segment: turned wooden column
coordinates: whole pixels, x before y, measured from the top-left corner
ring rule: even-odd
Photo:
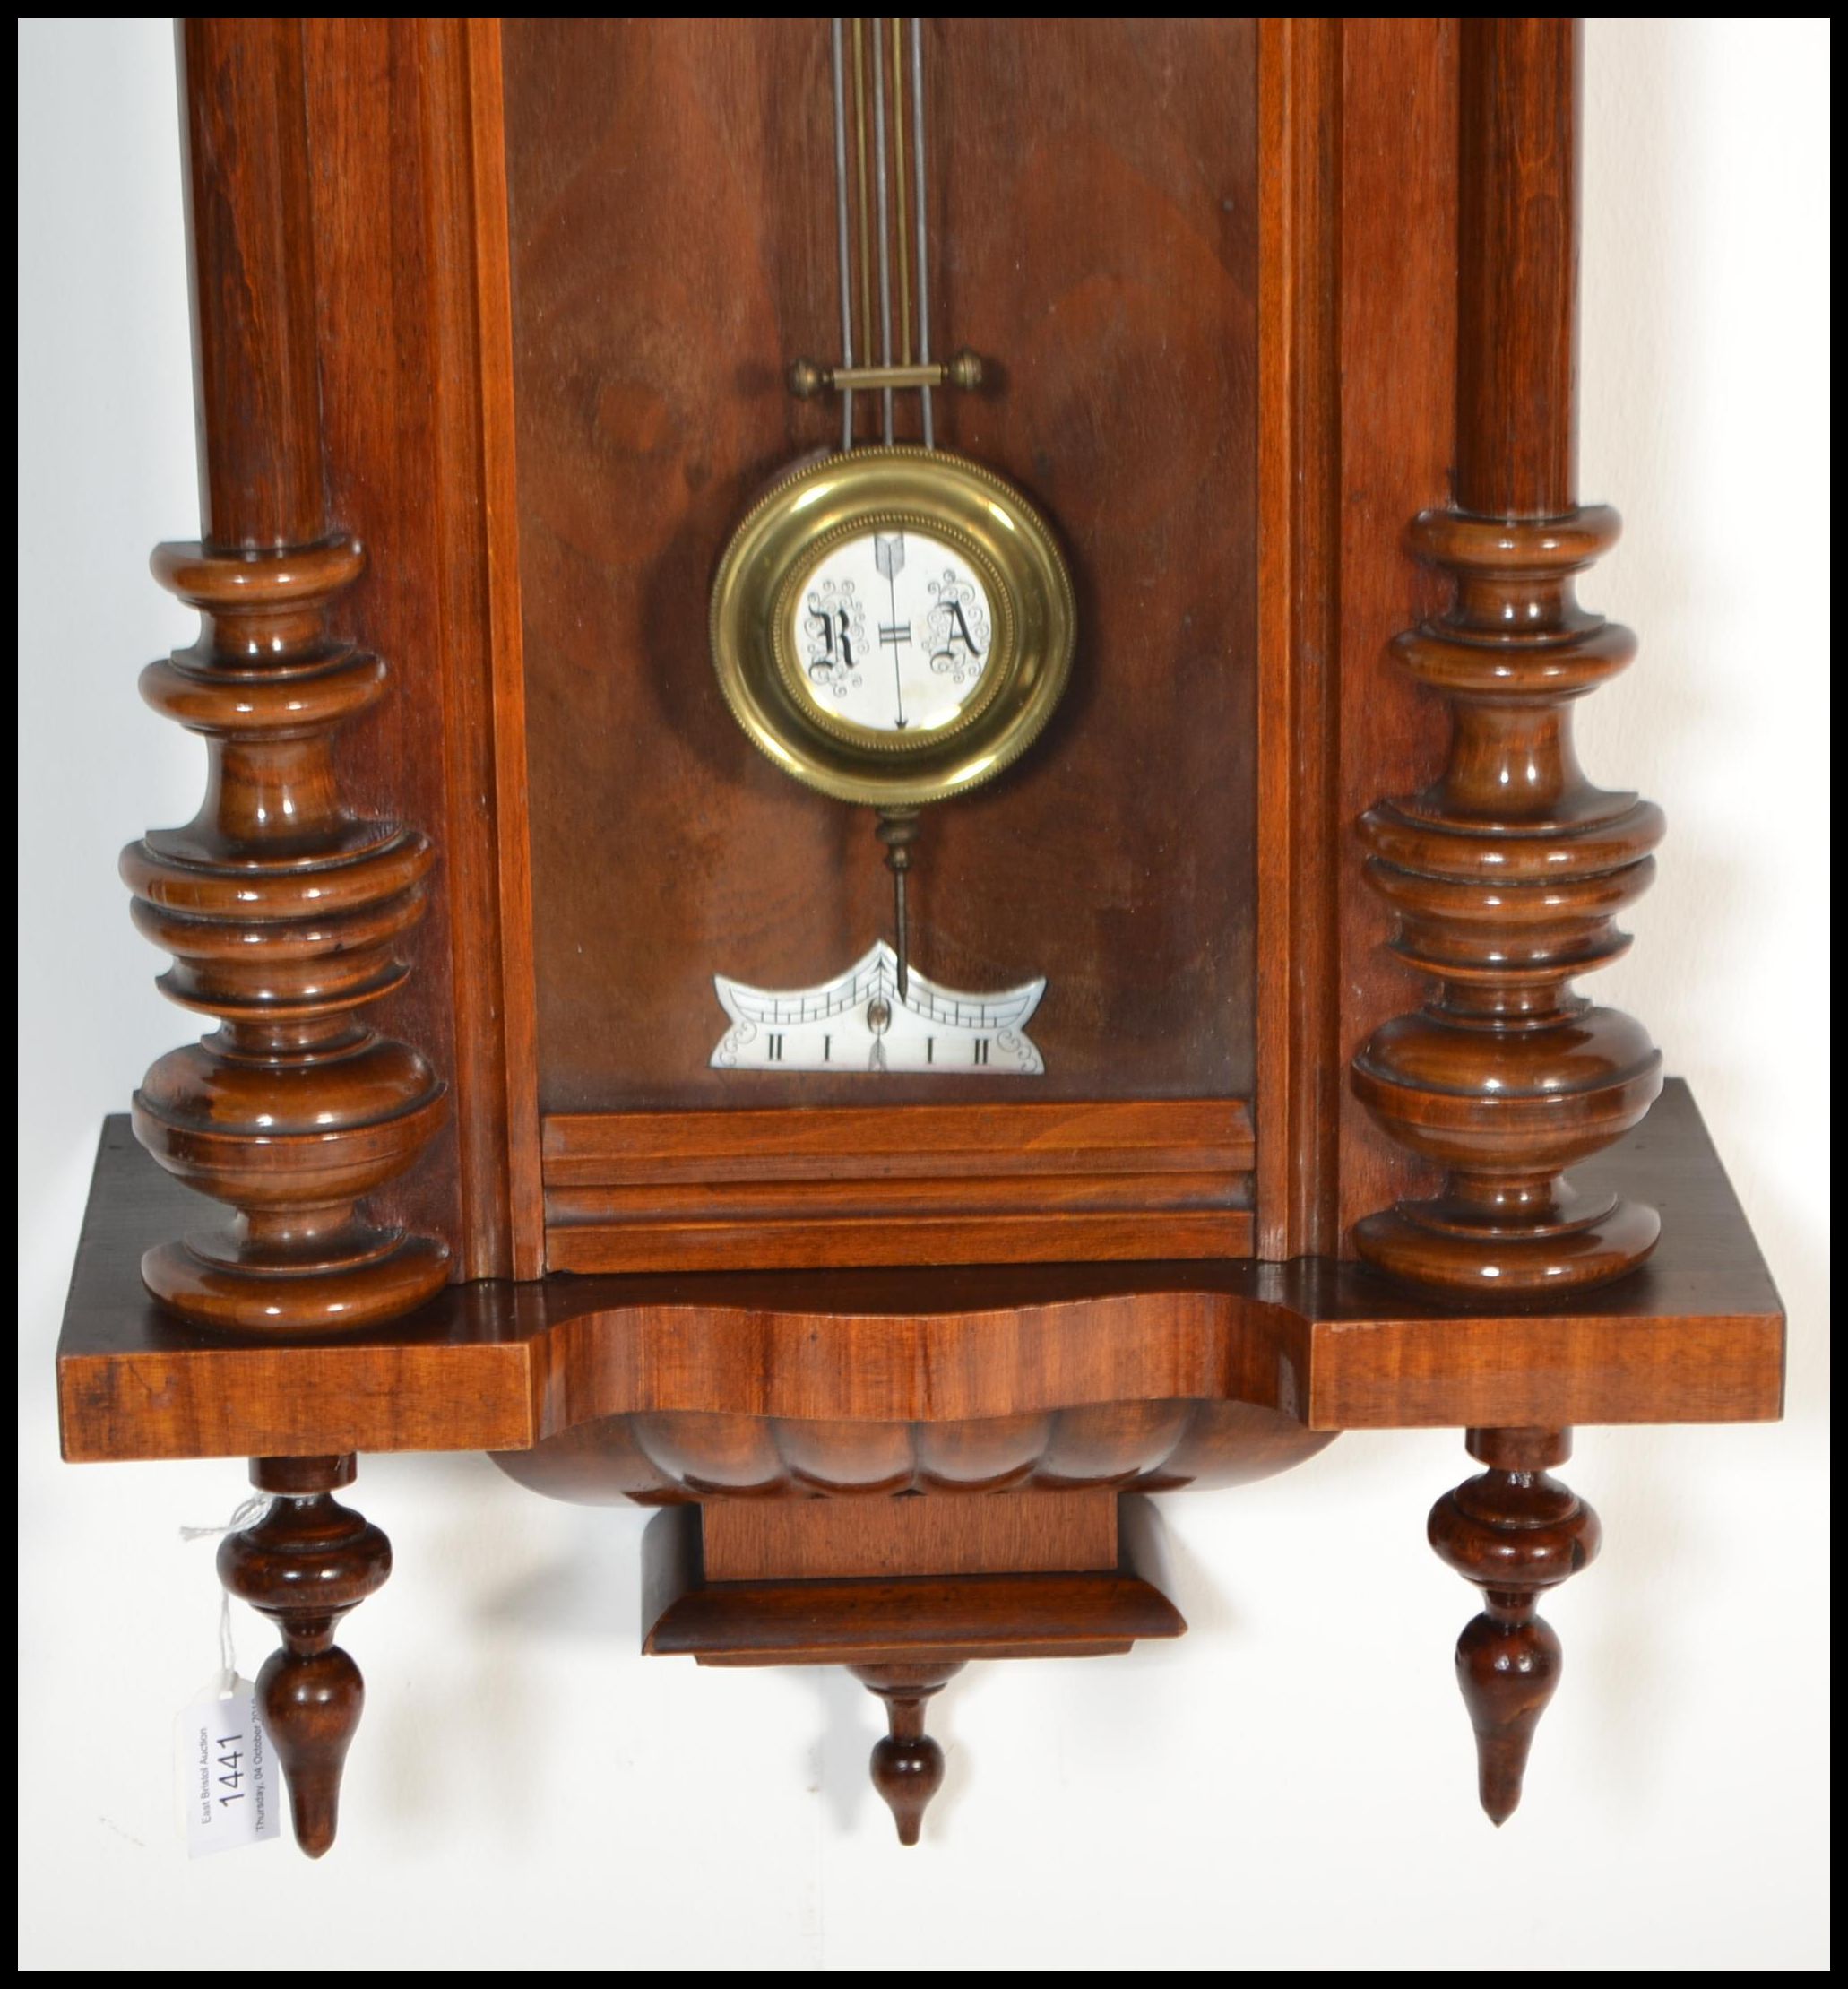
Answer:
[[[273,1498],[268,1511],[255,1525],[224,1539],[217,1563],[223,1586],[275,1622],[282,1640],[259,1673],[255,1686],[263,1717],[289,1786],[295,1833],[301,1848],[314,1858],[324,1855],[336,1838],[341,1774],[363,1708],[364,1687],[358,1667],[332,1640],[341,1618],[384,1583],[391,1571],[391,1548],[384,1533],[331,1496],[355,1478],[356,1458],[341,1457],[253,1459],[251,1482]]]
[[[186,19],[180,29],[202,506],[202,540],[157,549],[155,575],[202,615],[199,641],[142,673],[146,700],[206,739],[210,770],[205,802],[188,826],[149,834],[122,855],[137,926],[175,961],[159,984],[175,1001],[220,1020],[215,1033],[156,1062],[134,1098],[135,1134],[163,1167],[237,1212],[229,1224],[150,1250],[142,1267],[151,1291],[187,1317],[223,1327],[298,1331],[359,1328],[416,1306],[445,1282],[448,1252],[439,1241],[372,1226],[357,1201],[408,1167],[444,1119],[445,1088],[418,1051],[380,1037],[361,1016],[408,973],[398,947],[422,913],[434,850],[418,831],[358,818],[343,804],[332,757],[333,733],[382,695],[385,666],[340,636],[340,598],[364,570],[363,549],[327,518],[322,451],[300,21]]]
[[[1352,1089],[1389,1136],[1448,1171],[1441,1195],[1363,1219],[1353,1239],[1361,1258],[1410,1282],[1504,1300],[1581,1288],[1624,1274],[1649,1254],[1660,1227],[1653,1209],[1576,1191],[1561,1171],[1603,1148],[1638,1122],[1662,1087],[1661,1058],[1641,1025],[1574,992],[1572,978],[1615,959],[1629,943],[1613,921],[1650,883],[1663,818],[1654,804],[1592,785],[1573,752],[1571,703],[1625,667],[1635,638],[1577,606],[1575,576],[1616,540],[1617,515],[1576,502],[1579,26],[1568,18],[1471,18],[1463,22],[1459,369],[1455,507],[1415,520],[1413,548],[1455,580],[1452,606],[1394,644],[1398,660],[1451,705],[1455,725],[1446,769],[1422,795],[1381,802],[1361,819],[1369,880],[1399,916],[1395,951],[1438,981],[1427,1006],[1376,1031],[1351,1065]]]
[[[1431,1547],[1447,1565],[1484,1591],[1484,1609],[1461,1633],[1455,1656],[1458,1682],[1477,1737],[1481,1805],[1498,1828],[1517,1807],[1534,1730],[1558,1684],[1562,1661],[1560,1639],[1537,1612],[1540,1595],[1589,1564],[1598,1552],[1602,1530],[1593,1509],[1547,1473],[1571,1456],[1570,1431],[1557,1430],[1472,1430],[1467,1448],[1488,1469],[1438,1500],[1429,1519]]]

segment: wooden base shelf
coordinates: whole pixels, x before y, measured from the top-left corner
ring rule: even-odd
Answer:
[[[870,1765],[904,1844],[915,1844],[945,1761],[923,1727],[928,1699],[976,1658],[1110,1655],[1186,1628],[1155,1574],[1148,1500],[1118,1494],[1260,1477],[1303,1460],[1344,1428],[1457,1425],[1485,1471],[1438,1502],[1430,1544],[1484,1598],[1457,1647],[1458,1676],[1478,1740],[1482,1806],[1499,1823],[1517,1804],[1529,1743],[1559,1672],[1559,1644],[1537,1604],[1596,1552],[1597,1518],[1548,1469],[1569,1455],[1571,1423],[1773,1420],[1783,1405],[1783,1321],[1776,1294],[1685,1085],[1672,1083],[1645,1124],[1579,1175],[1593,1193],[1620,1189],[1662,1211],[1662,1241],[1646,1265],[1619,1283],[1547,1306],[1489,1310],[1409,1297],[1360,1265],[1323,1259],[592,1277],[451,1286],[407,1320],[338,1338],[230,1338],[166,1313],[140,1284],[142,1250],[185,1231],[194,1198],[140,1152],[123,1117],[107,1121],[58,1356],[64,1454],[73,1461],[242,1455],[282,1502],[220,1555],[229,1582],[276,1616],[285,1646],[265,1671],[303,1846],[316,1856],[332,1843],[340,1766],[363,1701],[358,1669],[332,1642],[333,1625],[389,1569],[384,1535],[330,1498],[360,1451],[488,1450],[515,1480],[566,1500],[670,1501],[645,1536],[644,1648],[712,1665],[843,1664],[883,1701],[891,1725]],[[346,1544],[336,1606],[304,1612],[276,1558],[328,1538]],[[307,1720],[308,1684],[334,1709],[319,1726]]]
[[[1475,1310],[1409,1295],[1360,1266],[1330,1260],[582,1277],[452,1285],[411,1319],[334,1341],[296,1336],[237,1343],[167,1315],[140,1284],[142,1251],[186,1230],[202,1204],[134,1146],[125,1116],[107,1120],[58,1353],[63,1452],[71,1461],[416,1450],[522,1451],[599,1417],[660,1412],[892,1423],[1044,1414],[1086,1403],[1239,1401],[1271,1407],[1311,1430],[1774,1420],[1782,1411],[1784,1324],[1776,1293],[1685,1084],[1672,1081],[1644,1125],[1577,1174],[1587,1189],[1614,1185],[1662,1211],[1663,1237],[1651,1261],[1626,1279],[1546,1310]]]
[[[655,1517],[644,1535],[643,1651],[650,1656],[692,1656],[702,1665],[739,1666],[794,1664],[963,1663],[979,1659],[1120,1655],[1140,1639],[1179,1637],[1187,1624],[1162,1588],[1158,1526],[1147,1499],[1125,1499],[1120,1544],[1109,1563],[1101,1567],[954,1573],[928,1570],[895,1578],[708,1579],[704,1565],[702,1530],[713,1508],[676,1507]],[[954,1506],[991,1505],[996,1499],[945,1500]]]

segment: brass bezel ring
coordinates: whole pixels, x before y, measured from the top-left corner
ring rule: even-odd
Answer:
[[[837,800],[874,807],[916,807],[968,791],[1010,765],[1043,730],[1068,680],[1075,634],[1075,607],[1070,575],[1049,526],[1020,492],[987,469],[944,451],[897,446],[863,449],[808,463],[773,483],[740,523],[721,559],[712,596],[711,636],[714,668],[727,704],[752,741],[790,776]],[[908,737],[829,719],[792,683],[782,624],[792,586],[803,584],[826,550],[851,533],[891,525],[936,537],[968,558],[989,584],[996,627],[981,689],[953,723]]]

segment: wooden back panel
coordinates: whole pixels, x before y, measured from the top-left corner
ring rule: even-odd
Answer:
[[[517,452],[542,1109],[553,1111],[1249,1096],[1254,1079],[1256,77],[1252,22],[964,20],[925,24],[937,348],[968,342],[994,362],[992,389],[938,398],[940,439],[1015,479],[1043,506],[1065,540],[1079,592],[1082,640],[1073,691],[1029,758],[988,791],[928,814],[913,875],[913,956],[932,977],[976,990],[1049,977],[1032,1032],[1048,1062],[1043,1078],[881,1078],[712,1072],[715,970],[772,988],[809,985],[853,960],[892,918],[870,817],[797,788],[748,745],[723,705],[707,657],[707,589],[730,530],[769,476],[839,434],[838,403],[793,402],[781,375],[795,355],[835,358],[839,341],[827,29],[820,19],[506,22],[504,30]]]

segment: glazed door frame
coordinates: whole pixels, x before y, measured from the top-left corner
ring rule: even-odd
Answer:
[[[1378,1021],[1414,1001],[1418,983],[1384,951],[1387,916],[1362,888],[1349,825],[1379,793],[1418,788],[1441,760],[1444,713],[1387,661],[1387,641],[1438,603],[1438,584],[1408,556],[1406,522],[1447,498],[1455,428],[1459,36],[1452,20],[1265,19],[1259,31],[1259,973],[1250,1250],[1261,1258],[1337,1253],[1353,1218],[1421,1185],[1423,1171],[1376,1132],[1344,1089],[1346,1059]],[[342,748],[357,802],[431,829],[444,861],[411,979],[384,1016],[453,1078],[454,1124],[415,1172],[377,1198],[389,1215],[450,1239],[459,1276],[537,1276],[546,1268],[545,1186],[533,994],[505,183],[497,21],[307,19],[301,28],[324,446],[332,516],[370,544],[372,568],[353,598],[354,635],[388,660],[396,693]]]

